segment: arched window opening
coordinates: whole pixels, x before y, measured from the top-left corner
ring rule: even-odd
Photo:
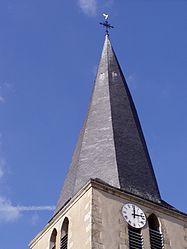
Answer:
[[[128,227],[129,243],[129,249],[143,249],[143,237],[141,231],[141,229],[136,229],[130,226]]]
[[[57,231],[58,230],[54,229],[51,235],[50,240],[50,249],[56,249],[56,243]]]
[[[149,231],[150,235],[150,241],[151,249],[163,249],[164,247],[163,235],[161,231],[160,226],[158,219],[155,214],[151,214],[148,218]]]
[[[60,249],[67,249],[68,241],[68,232],[69,222],[68,218],[65,218],[63,224],[62,223],[61,234],[61,238]]]

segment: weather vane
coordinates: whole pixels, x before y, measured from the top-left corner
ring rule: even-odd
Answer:
[[[103,22],[99,23],[104,27],[105,27],[106,31],[107,36],[109,34],[109,30],[115,27],[111,26],[109,22],[108,21],[109,15],[104,13],[103,12],[104,19],[105,17],[105,22],[101,23]]]

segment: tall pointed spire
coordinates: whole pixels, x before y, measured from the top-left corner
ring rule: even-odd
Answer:
[[[146,199],[156,202],[160,202],[160,196],[156,180],[142,131],[135,107],[126,82],[115,54],[110,42],[108,35],[106,33],[104,45],[98,69],[94,87],[87,115],[77,143],[69,170],[65,180],[63,188],[56,208],[56,213],[71,198],[88,182],[90,178],[97,178],[113,186]]]

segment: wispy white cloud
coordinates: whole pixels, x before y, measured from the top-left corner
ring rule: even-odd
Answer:
[[[23,212],[48,211],[53,211],[55,208],[55,206],[15,206],[11,203],[12,202],[4,197],[0,197],[0,223],[5,222],[14,222],[18,220],[18,218],[20,218]],[[35,215],[34,218],[32,215],[31,219],[31,223],[35,221],[36,223],[36,219]]]
[[[95,0],[79,0],[79,2],[78,2],[81,9],[85,14],[91,16],[95,16],[97,11],[97,1]]]
[[[54,211],[55,207],[56,206],[17,206],[16,208],[20,211],[22,212],[25,211]]]
[[[55,208],[55,206],[46,205],[44,206],[29,206],[13,205],[10,199],[6,197],[6,193],[2,194],[4,195],[0,194],[0,223],[7,222],[14,222],[16,221],[22,216],[23,212],[32,212],[49,211],[53,211]],[[0,187],[2,187],[4,183],[2,181],[4,177],[7,173],[7,167],[6,162],[1,152],[2,142],[2,133],[0,133]],[[32,224],[36,223],[38,218],[36,216],[32,215],[31,220],[31,224]]]
[[[17,220],[20,216],[20,214],[19,210],[15,207],[14,207],[10,201],[10,200],[7,199],[3,197],[0,197],[0,223],[5,222],[13,222]]]
[[[0,223],[5,222],[11,222],[16,220],[19,218],[20,214],[19,210],[18,210],[14,207],[13,206],[10,200],[9,200],[5,197],[0,194]],[[2,133],[0,133],[0,183],[1,193],[2,191],[2,187],[4,186],[3,181],[3,179],[6,174],[6,162],[3,156],[2,155]]]
[[[89,16],[96,16],[97,13],[101,13],[100,14],[103,12],[109,11],[114,3],[114,0],[106,0],[102,1],[96,0],[77,0],[79,6],[83,12],[85,14]]]

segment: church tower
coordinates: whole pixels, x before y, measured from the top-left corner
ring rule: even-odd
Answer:
[[[106,34],[103,49],[89,106],[85,121],[80,134],[60,196],[54,215],[44,228],[31,242],[29,246],[33,249],[187,249],[187,215],[177,210],[165,202],[161,198],[144,137],[135,107],[125,79],[107,33]]]

